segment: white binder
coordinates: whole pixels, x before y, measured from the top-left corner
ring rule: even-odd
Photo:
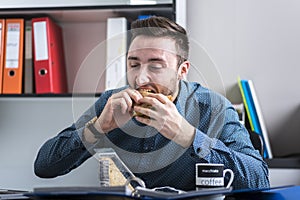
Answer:
[[[118,18],[107,18],[107,37],[106,65],[105,90],[112,89],[119,87],[125,86],[127,82],[126,81],[126,61],[127,39],[127,22],[126,18],[122,17]]]

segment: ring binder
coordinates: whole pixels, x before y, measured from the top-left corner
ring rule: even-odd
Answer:
[[[49,17],[38,17],[36,18],[32,18],[32,27],[33,57],[34,67],[35,89],[37,94],[53,93],[55,94],[66,93],[68,89],[65,65],[65,61],[63,41],[63,37],[62,28]]]
[[[3,72],[3,87],[2,85],[3,94],[21,94],[23,85],[22,86],[23,76],[23,57],[24,35],[24,19],[20,18],[14,18],[10,19],[6,19],[5,34],[6,32],[5,39],[4,55]]]

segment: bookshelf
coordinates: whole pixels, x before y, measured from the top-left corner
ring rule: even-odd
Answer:
[[[44,2],[33,0],[27,1],[15,0],[7,2],[0,2],[0,18],[6,18],[19,17],[23,18],[27,21],[34,17],[49,16],[58,24],[62,27],[63,32],[64,48],[68,88],[68,94],[92,94],[104,92],[105,78],[105,72],[106,62],[105,51],[106,29],[107,19],[111,17],[125,17],[129,24],[140,15],[161,15],[176,20],[184,21],[185,16],[179,17],[180,12],[176,12],[176,5],[183,5],[183,1],[173,0],[119,0],[110,1],[106,0],[102,1],[91,0],[85,1],[80,0],[70,1],[60,1],[56,0],[49,2]],[[18,96],[33,96],[29,94],[22,94]],[[1,97],[6,95],[0,95]]]

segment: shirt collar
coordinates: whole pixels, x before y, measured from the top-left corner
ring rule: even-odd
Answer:
[[[187,82],[182,80],[181,80],[179,84],[180,84],[179,88],[179,92],[177,97],[174,102],[177,109],[179,113],[180,113],[183,117],[185,113],[184,113],[186,101],[187,101],[188,95]]]

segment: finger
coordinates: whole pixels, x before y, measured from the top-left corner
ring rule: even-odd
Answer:
[[[114,99],[119,99],[122,104],[119,104],[123,106],[123,101],[125,101],[125,102],[127,106],[126,110],[127,109],[129,111],[130,111],[133,103],[131,96],[130,92],[131,93],[132,93],[131,91],[126,89],[127,90],[122,91],[118,93],[113,94],[111,98]],[[118,106],[118,104],[114,105],[117,106]],[[117,108],[116,106],[115,108]],[[123,108],[125,107],[121,107]]]
[[[148,126],[150,126],[154,128],[160,132],[163,126],[156,120],[151,118],[147,118],[138,116],[137,115],[136,120]]]
[[[125,94],[124,92],[122,98],[123,98],[127,106],[126,110],[131,111],[131,110],[133,103],[133,102],[130,96],[126,91]]]
[[[126,113],[127,109],[128,111],[128,106],[126,100],[123,98],[118,98],[116,99],[112,99],[111,104],[113,109],[116,110],[121,110],[121,113],[124,113],[122,114]]]
[[[151,118],[155,119],[156,117],[156,113],[154,108],[153,107],[149,108],[147,108],[140,106],[136,106],[133,108],[135,112],[139,113],[148,117]]]
[[[159,101],[160,103],[165,104],[168,102],[170,102],[170,99],[166,96],[162,94],[154,94],[150,93],[147,97],[150,97],[155,99]]]
[[[148,118],[137,116],[136,119],[138,121],[149,126],[151,125],[153,120],[152,120],[149,118]]]
[[[169,102],[173,102],[172,101],[169,97],[162,94],[157,94],[157,99],[163,104],[165,104]]]
[[[133,98],[133,101],[137,102],[141,99],[143,98],[143,97],[140,92],[139,92],[136,90],[129,88],[127,92],[128,92],[128,96],[129,95],[132,100]]]

